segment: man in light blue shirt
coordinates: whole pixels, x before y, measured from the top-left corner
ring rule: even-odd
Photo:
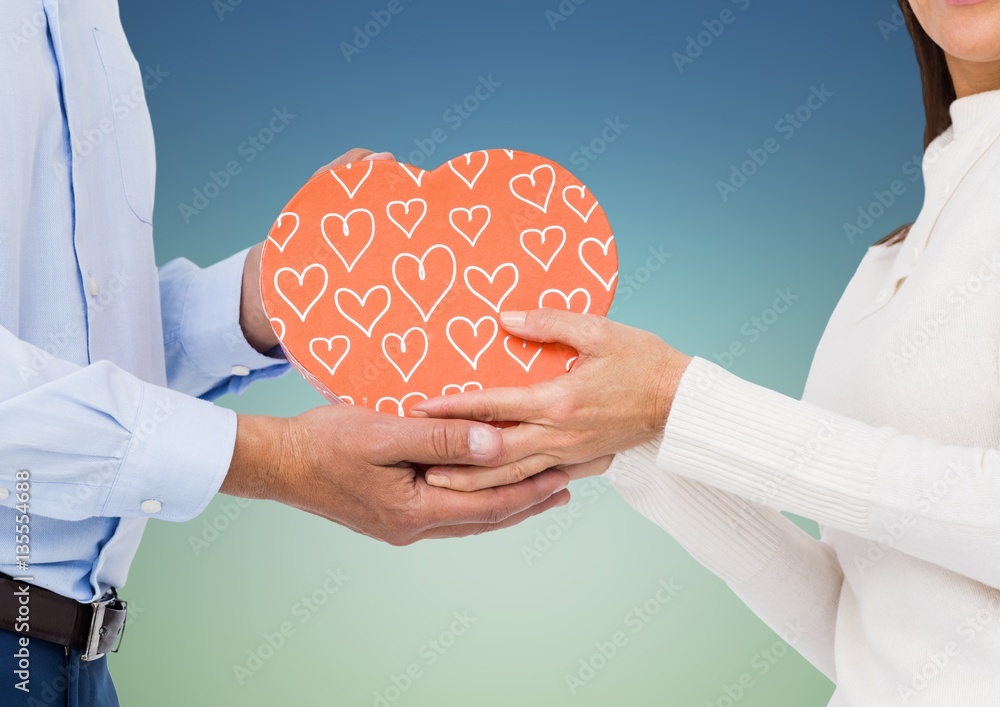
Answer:
[[[208,402],[226,393],[238,394],[254,381],[283,374],[288,368],[260,305],[258,281],[259,245],[203,270],[183,259],[155,268],[152,234],[155,148],[139,68],[124,37],[115,0],[5,0],[0,8],[0,359],[0,573],[15,578],[0,604],[0,704],[19,704],[47,681],[46,671],[64,671],[83,704],[117,704],[102,654],[119,626],[107,618],[118,604],[104,604],[123,583],[148,518],[182,522],[198,515],[217,492],[279,500],[397,545],[424,538],[466,535],[513,524],[566,500],[566,474],[557,470],[505,488],[466,494],[427,486],[412,464],[472,463],[492,466],[506,461],[500,434],[490,426],[459,421],[406,420],[347,406],[326,406],[292,419],[241,416]],[[13,678],[25,640],[31,649],[29,680]],[[340,160],[392,157],[354,150]],[[61,626],[55,617],[65,610],[82,626]],[[30,622],[16,622],[25,605],[34,609]]]

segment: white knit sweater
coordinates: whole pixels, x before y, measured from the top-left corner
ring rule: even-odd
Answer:
[[[926,196],[919,218],[902,244],[871,247],[835,310],[815,355],[802,402],[743,381],[706,360],[696,358],[683,378],[661,441],[618,455],[607,475],[621,494],[637,510],[672,534],[692,555],[720,577],[762,619],[837,684],[832,707],[878,707],[884,705],[1000,705],[1000,275],[1000,90],[959,99],[950,107],[954,125],[928,148],[923,161]],[[820,522],[823,540],[815,540],[778,512],[790,511]]]

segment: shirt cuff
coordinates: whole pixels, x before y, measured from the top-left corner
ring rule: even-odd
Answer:
[[[695,358],[683,377],[674,400],[657,458],[660,469],[728,491],[761,506],[793,512],[854,534],[865,535],[869,529],[872,493],[879,459],[895,432],[889,428],[875,428],[745,381],[707,360]]]
[[[228,472],[235,446],[237,419],[235,412],[168,389],[143,383],[140,402],[125,455],[111,488],[101,515],[115,517],[153,517],[170,521],[187,521],[200,514],[218,491]]]
[[[246,376],[251,372],[288,362],[277,347],[273,352],[278,357],[260,353],[247,342],[240,323],[243,272],[249,248],[207,268],[197,269],[193,274],[185,292],[180,334],[184,349],[190,361],[207,376],[218,379],[234,376]]]

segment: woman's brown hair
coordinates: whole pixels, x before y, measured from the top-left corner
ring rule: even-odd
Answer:
[[[932,40],[919,23],[910,6],[910,0],[898,0],[900,8],[913,43],[921,75],[926,121],[924,136],[924,148],[951,126],[950,105],[956,98],[954,86],[943,50]],[[908,224],[896,229],[874,245],[892,245],[904,239],[912,224]]]

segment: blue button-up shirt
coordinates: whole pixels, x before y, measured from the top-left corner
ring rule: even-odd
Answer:
[[[143,93],[143,76],[122,31],[116,0],[3,0],[0,10],[0,456],[0,572],[34,578],[34,583],[84,602],[123,585],[148,517],[181,522],[199,514],[217,491],[231,462],[236,426],[235,414],[206,401],[223,394],[240,392],[254,379],[282,374],[288,366],[249,347],[238,324],[244,252],[204,270],[183,259],[155,268],[152,234],[155,159],[151,124]],[[29,543],[25,543],[17,509],[19,492],[30,517]]]

